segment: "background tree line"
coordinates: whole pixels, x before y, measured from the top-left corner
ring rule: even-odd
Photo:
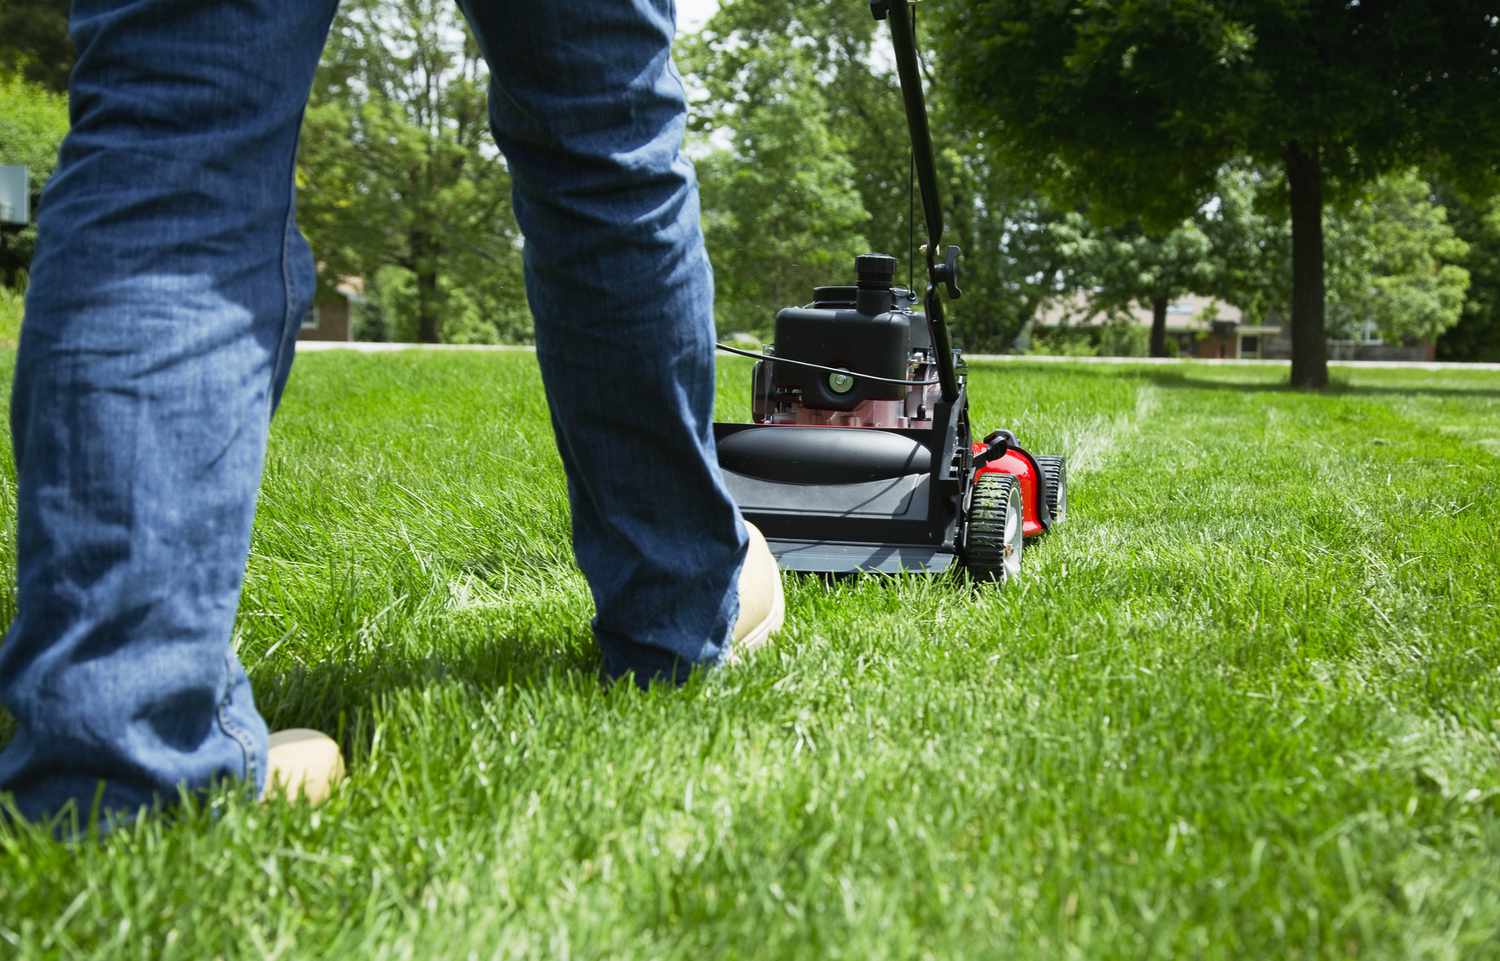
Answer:
[[[1500,24],[1484,3],[1349,4],[1340,0],[1235,0],[1058,5],[1044,0],[937,0],[923,5],[919,31],[950,240],[965,248],[966,294],[952,320],[967,350],[1000,351],[1033,342],[1031,324],[1044,306],[1113,318],[1135,304],[1150,308],[1156,324],[1142,349],[1164,354],[1166,306],[1191,291],[1239,306],[1251,322],[1290,322],[1297,351],[1293,380],[1314,387],[1324,380],[1323,338],[1375,331],[1389,341],[1436,338],[1443,357],[1500,360],[1500,205],[1493,200],[1500,143]],[[522,342],[530,337],[507,174],[487,132],[486,68],[448,0],[344,0],[308,107],[299,160],[300,219],[319,259],[325,297],[342,277],[361,279],[357,335],[371,339]],[[906,262],[913,241],[907,139],[885,29],[859,0],[726,0],[701,31],[680,38],[678,54],[694,102],[691,153],[698,165],[722,331],[768,332],[777,307],[807,300],[814,285],[847,280],[855,252],[882,249]],[[39,188],[67,121],[58,90],[66,78],[65,3],[13,0],[0,15],[0,159],[31,164]],[[7,236],[3,263],[14,285],[28,256],[29,235]]]

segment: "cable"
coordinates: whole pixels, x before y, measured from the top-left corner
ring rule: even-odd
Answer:
[[[908,288],[915,291],[914,280],[915,248],[915,147],[909,145],[909,169],[907,218],[908,222],[908,263],[909,273]],[[913,42],[915,47],[916,6],[913,4],[910,11],[912,28]]]
[[[888,378],[802,361],[751,352],[720,343],[715,343],[716,348],[724,351],[753,359],[787,364],[879,382],[907,386],[931,386],[940,384],[939,379],[919,381]]]

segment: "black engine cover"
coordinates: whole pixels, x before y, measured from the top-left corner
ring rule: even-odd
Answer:
[[[907,377],[912,345],[910,315],[901,311],[886,311],[872,316],[853,308],[793,307],[781,309],[776,318],[774,343],[777,356],[899,380]],[[803,406],[815,409],[849,411],[865,400],[900,400],[906,396],[906,386],[856,379],[850,391],[838,392],[829,387],[829,373],[787,364],[774,364],[774,386],[801,390]]]

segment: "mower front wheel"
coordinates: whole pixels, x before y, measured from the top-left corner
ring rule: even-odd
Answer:
[[[990,472],[979,475],[971,495],[966,531],[964,562],[971,575],[978,580],[1003,581],[1018,576],[1024,547],[1024,513],[1019,482],[1015,476],[996,472]]]

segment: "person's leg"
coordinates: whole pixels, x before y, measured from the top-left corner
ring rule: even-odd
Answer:
[[[702,244],[695,173],[679,152],[685,123],[684,91],[669,54],[674,29],[672,0],[459,0],[493,71],[490,110],[495,136],[511,167],[516,213],[526,239],[525,280],[536,327],[537,350],[569,485],[575,553],[597,604],[594,626],[610,675],[681,678],[695,665],[722,658],[738,608],[735,583],[748,543],[718,469],[711,428],[714,393],[712,273]]]
[[[312,262],[292,219],[293,163],[300,116],[337,0],[253,0],[232,4],[171,0],[73,0],[71,28],[79,56],[70,89],[73,125],[40,209],[40,232],[13,387],[12,427],[18,482],[18,614],[0,651],[0,700],[17,721],[16,735],[0,754],[0,784],[27,818],[47,816],[73,801],[85,817],[98,791],[102,811],[122,814],[225,779],[248,779],[258,791],[266,780],[267,732],[230,645],[271,414],[286,375],[299,322],[312,297]]]

